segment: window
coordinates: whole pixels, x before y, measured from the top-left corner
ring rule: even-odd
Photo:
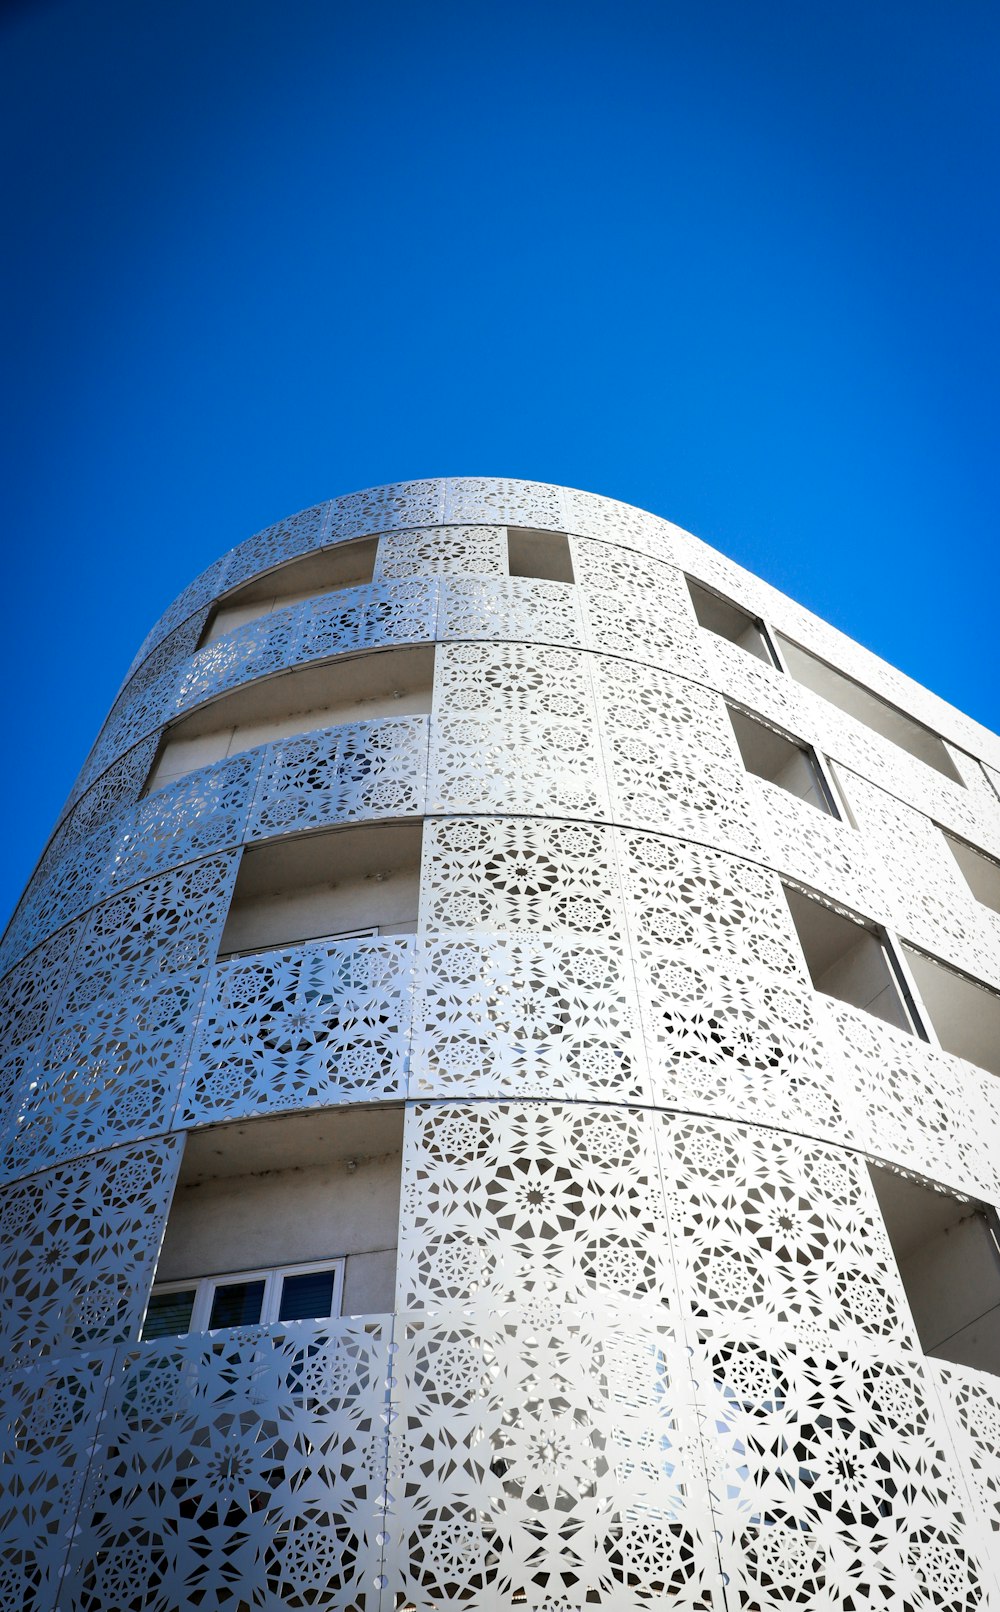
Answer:
[[[147,793],[177,782],[192,771],[272,741],[350,723],[431,712],[435,648],[423,645],[390,649],[295,668],[237,687],[169,726],[146,787]]]
[[[763,623],[742,608],[714,593],[689,577],[685,577],[696,617],[700,625],[717,636],[734,643],[749,653],[773,666],[775,662]]]
[[[737,709],[727,708],[744,764],[749,772],[771,782],[823,812],[836,816],[831,796],[813,752],[807,746],[799,744],[777,730]]]
[[[1000,914],[1000,863],[973,847],[945,833],[944,838],[971,892],[977,901]]]
[[[557,533],[515,528],[508,528],[508,558],[509,574],[513,576],[573,583],[574,577],[568,537],[565,533]]]
[[[794,888],[785,886],[785,895],[813,984],[816,990],[868,1012],[904,1030],[913,1029],[898,979],[882,937],[876,927],[834,909]]]
[[[212,1331],[221,1328],[336,1316],[340,1311],[343,1282],[343,1259],[327,1263],[285,1267],[204,1278],[192,1283],[169,1283],[153,1288],[140,1336],[142,1341],[192,1332]]]
[[[189,1131],[160,1251],[143,1337],[174,1335],[226,1326],[347,1314],[383,1314],[393,1309],[402,1165],[403,1110],[395,1105],[381,1104],[235,1120]],[[280,1014],[286,999],[278,995],[274,1005]],[[254,1005],[266,1015],[267,1001]]]
[[[1000,1374],[1000,1253],[995,1212],[985,1206],[888,1168],[869,1164],[869,1170],[922,1347],[930,1356]]]
[[[777,640],[790,673],[795,680],[819,695],[844,712],[963,787],[964,782],[942,738],[874,693],[798,645],[777,634]]]
[[[930,1024],[944,1049],[996,1075],[1000,1075],[1000,993],[904,943],[902,949]]]
[[[414,934],[418,907],[422,826],[406,822],[366,825],[270,840],[244,851],[219,952],[219,958],[377,930],[381,934]]]
[[[330,592],[367,584],[373,580],[378,540],[373,537],[333,545],[327,549],[311,552],[235,590],[220,601],[210,618],[199,647],[203,647],[247,622],[269,614],[288,605]]]

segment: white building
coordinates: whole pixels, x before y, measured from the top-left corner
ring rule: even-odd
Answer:
[[[6,1452],[0,1466],[0,1606],[36,1612],[207,1612],[674,1607],[680,1612],[972,1612],[999,1605],[1000,1448],[1000,740],[671,523],[606,499],[544,485],[480,479],[409,483],[331,501],[257,534],[194,581],[145,641],[3,942],[0,1258]]]

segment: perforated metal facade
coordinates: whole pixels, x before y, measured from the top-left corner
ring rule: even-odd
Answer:
[[[909,1171],[981,1206],[1000,1203],[1000,1079],[938,1045],[906,967],[923,1039],[815,988],[783,887],[800,889],[996,989],[1000,916],[964,882],[943,832],[1000,859],[1000,741],[670,522],[593,495],[542,485],[478,479],[409,483],[333,500],[258,533],[194,581],[145,640],[2,943],[0,1297],[7,1449],[0,1471],[0,1605],[38,1612],[177,1612],[181,1609],[625,1608],[964,1611],[1000,1606],[1000,1378],[923,1353],[865,1160]],[[395,1311],[137,1342],[188,1132],[267,1116],[405,1104]],[[306,833],[378,823],[423,826],[416,928],[217,957],[242,855]],[[275,687],[280,675],[422,644],[435,653],[431,709],[277,737],[145,790],[165,732],[231,692]],[[689,577],[942,735],[953,777],[910,754],[756,653],[698,624]],[[302,557],[377,535],[373,580],[280,605],[199,647],[218,602]],[[843,800],[839,817],[746,770],[729,711],[748,713],[812,750]],[[573,582],[508,575],[508,529],[567,533]]]

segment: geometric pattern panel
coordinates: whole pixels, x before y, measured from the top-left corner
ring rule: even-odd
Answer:
[[[332,657],[345,652],[379,648],[389,644],[425,641],[433,637],[437,606],[437,584],[433,579],[417,578],[341,590],[283,608],[237,628],[200,651],[189,662],[169,702],[172,715],[179,715],[243,684],[284,670],[290,665]]]
[[[541,1096],[643,1103],[649,1101],[641,1027],[628,959],[620,949],[597,941],[564,943],[539,937],[478,935],[425,940],[418,945],[410,1090],[412,1096]]]
[[[52,1612],[72,1526],[105,1395],[110,1358],[107,1353],[81,1355],[73,1361],[46,1362],[0,1380],[0,1424],[3,1430],[4,1459],[0,1469],[0,1605],[14,1612]]]
[[[578,650],[518,642],[463,642],[440,644],[435,653],[434,711],[440,716],[481,718],[501,721],[519,717],[546,720],[584,721],[593,725],[594,712],[588,655]]]
[[[967,776],[960,785],[804,687],[798,690],[805,717],[804,730],[810,737],[815,734],[824,751],[842,765],[964,839],[981,846],[995,856],[1000,855],[1000,802],[994,798],[981,771],[967,762]]]
[[[221,962],[212,977],[176,1123],[187,1126],[278,1111],[405,1096],[413,940],[388,937],[319,943]]]
[[[239,858],[238,852],[198,860],[138,884],[95,907],[82,930],[69,979],[51,1028],[54,1035],[100,1003],[121,1003],[130,991],[142,991],[157,981],[178,974],[197,974],[210,966],[229,906]]]
[[[251,621],[220,637],[193,656],[180,676],[169,710],[175,716],[188,711],[245,682],[262,678],[280,671],[295,660],[294,647],[301,632],[302,605],[291,605]]]
[[[433,638],[438,599],[438,584],[428,577],[399,581],[387,581],[318,598],[301,606],[301,635],[295,643],[295,659],[306,660],[336,655],[349,650],[374,649],[388,644],[424,642]]]
[[[828,1000],[817,1005],[830,1053],[840,1067],[838,1080],[851,1088],[866,1151],[977,1197],[1000,1202],[1000,1091],[995,1077],[849,1005]]]
[[[24,1042],[43,1033],[63,987],[80,930],[79,924],[64,927],[10,971],[0,984],[0,1046],[5,1056]]]
[[[927,1370],[936,1387],[959,1467],[968,1484],[976,1511],[992,1538],[994,1550],[1000,1533],[1000,1392],[1000,1382],[995,1375],[968,1367],[929,1359]]]
[[[253,751],[196,771],[144,798],[120,827],[111,851],[109,883],[112,888],[127,886],[158,871],[223,848],[241,844],[260,765],[260,752]]]
[[[749,782],[759,801],[759,817],[771,845],[768,861],[783,872],[868,917],[885,921],[889,915],[889,902],[873,858],[862,836],[846,823],[831,816],[774,783],[755,776]]]
[[[140,1346],[128,1355],[113,1386],[58,1612],[176,1612],[189,1608],[275,1612],[291,1607],[360,1612],[378,1608],[384,1506],[388,1337],[381,1319],[365,1318],[224,1331]]]
[[[675,568],[622,550],[615,546],[578,539],[573,544],[574,571],[581,596],[586,642],[592,650],[664,667],[687,677],[703,678],[705,669],[699,634],[683,575]]]
[[[407,527],[422,527],[435,524],[444,518],[444,502],[447,483],[440,479],[386,485],[357,492],[334,499],[332,503],[330,532],[339,539]]]
[[[375,574],[377,580],[398,579],[424,575],[507,575],[507,545],[505,528],[497,526],[441,526],[388,533],[380,538]]]
[[[75,839],[84,838],[94,832],[107,820],[116,817],[121,810],[131,807],[138,801],[150,772],[158,745],[155,732],[129,750],[102,774],[81,797],[66,821],[67,832]]]
[[[593,724],[533,719],[439,717],[434,722],[428,805],[432,811],[498,812],[607,819],[610,810]]]
[[[655,1313],[672,1292],[665,1212],[650,1120],[644,1112],[582,1105],[447,1102],[422,1104],[408,1112],[403,1167],[403,1202],[397,1277],[399,1309],[486,1311],[512,1304],[540,1323],[562,1305],[639,1305],[644,1314]]]
[[[706,1454],[728,1604],[733,1609],[794,1608],[802,1612],[855,1612],[878,1605],[916,1612],[978,1612],[992,1602],[989,1567],[982,1558],[930,1385],[924,1383],[920,1359],[892,1353],[855,1353],[832,1345],[794,1343],[765,1332],[754,1338],[722,1331],[705,1340],[693,1366],[706,1398]]]
[[[677,538],[688,540],[689,536],[670,522],[639,508],[581,490],[560,488],[565,509],[564,524],[568,532],[603,541],[665,561],[680,563]]]
[[[445,495],[446,520],[457,523],[484,521],[531,529],[559,530],[563,522],[563,489],[552,485],[526,481],[476,477],[449,479],[441,485]]]
[[[654,828],[752,854],[760,853],[761,841],[751,796],[724,703],[718,695],[682,678],[631,662],[595,657],[595,677],[601,714],[601,729],[616,821]]]
[[[0,1191],[0,1357],[9,1368],[33,1362],[38,1357],[83,1350],[132,1337],[143,1312],[179,1158],[181,1138],[166,1137],[147,1144],[119,1148],[38,1174]]]
[[[798,698],[799,686],[792,679],[741,646],[702,628],[702,650],[708,669],[703,680],[737,706],[757,715],[789,735],[803,735],[807,721]]]
[[[1000,955],[987,911],[974,899],[940,830],[928,817],[853,773],[839,774],[871,856],[887,873],[886,886],[895,925],[906,938],[967,969],[984,980],[1000,985]]]
[[[385,1571],[390,1606],[495,1608],[515,1606],[576,1611],[586,1605],[628,1612],[634,1607],[667,1604],[681,1612],[725,1612],[712,1527],[690,1415],[687,1360],[662,1317],[620,1326],[607,1316],[566,1309],[541,1322],[514,1312],[469,1319],[461,1313],[438,1323],[414,1317],[400,1331],[393,1372],[397,1381],[390,1449],[388,1548]]]
[[[659,1124],[659,1146],[684,1310],[713,1334],[794,1339],[807,1348],[849,1347],[854,1343],[918,1351],[896,1266],[864,1161],[845,1151],[759,1127],[727,1125],[716,1120],[664,1115]]]
[[[227,556],[225,576],[216,586],[216,592],[229,591],[258,573],[280,565],[307,552],[323,547],[328,542],[332,508],[329,500],[285,518],[251,536]]]
[[[576,588],[571,584],[516,577],[501,579],[449,579],[442,582],[438,636],[443,639],[509,641],[582,647],[583,631]]]
[[[269,745],[265,753],[261,780],[246,836],[252,840],[338,821],[414,814],[423,811],[428,737],[428,717],[411,716],[363,722],[304,734]]]
[[[109,994],[58,1027],[25,1062],[2,1136],[4,1151],[0,1176],[8,1178],[129,1139],[163,1132],[169,1127],[203,987],[187,977],[173,976],[148,988],[134,988],[121,999]]]
[[[823,1046],[814,1017],[812,992],[760,972],[756,977],[728,966],[682,959],[662,949],[638,959],[638,989],[646,1039],[652,1096],[655,1104],[778,1126],[848,1142],[855,1137],[855,1125],[836,1065]]]
[[[569,936],[621,940],[623,921],[612,830],[596,823],[470,817],[441,819],[425,823],[420,909],[422,925],[427,932],[482,929],[512,932],[564,932]]]
[[[681,959],[719,962],[752,974],[765,973],[804,987],[809,983],[795,931],[778,876],[759,865],[695,843],[651,834],[623,833],[618,836],[618,859],[625,889],[630,934],[640,957],[667,952]]]
[[[66,848],[58,860],[49,856],[57,847],[50,847],[16,910],[0,945],[0,974],[4,973],[23,956],[92,905],[103,892],[112,829],[106,823],[88,839]]]

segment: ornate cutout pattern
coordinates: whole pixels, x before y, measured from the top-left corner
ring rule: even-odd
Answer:
[[[461,642],[440,644],[435,653],[434,709],[442,715],[472,717],[504,721],[515,717],[594,722],[593,696],[589,672],[589,658],[581,651],[520,643]]]
[[[306,509],[256,533],[232,552],[224,581],[227,592],[256,576],[311,551],[324,547],[328,536],[332,507],[329,501]]]
[[[447,579],[442,583],[441,610],[438,631],[441,638],[542,643],[582,647],[583,633],[576,588],[571,584],[515,577],[497,580]]]
[[[260,751],[252,751],[199,770],[145,798],[131,814],[115,839],[110,856],[109,887],[124,887],[175,864],[241,843],[261,761]]]
[[[321,1606],[335,1612],[377,1612],[385,1475],[387,1335],[378,1318],[193,1335],[165,1344],[144,1344],[126,1356],[121,1376],[114,1386],[60,1605],[63,1612],[172,1612],[195,1605],[223,1609]]]
[[[647,1116],[623,1109],[549,1104],[420,1104],[410,1112],[404,1155],[404,1203],[397,1278],[400,1308],[487,1310],[504,1304],[535,1311],[539,1319],[552,1313],[552,1306],[660,1302],[672,1291],[664,1209],[655,1149]]]
[[[761,852],[761,841],[752,802],[722,698],[692,682],[622,660],[596,658],[594,665],[613,812],[617,821],[641,825],[754,854]]]
[[[427,932],[476,929],[522,932],[567,933],[567,938],[621,938],[622,917],[612,830],[596,824],[468,817],[428,821],[425,827],[420,912]]]
[[[929,1359],[927,1369],[936,1387],[954,1444],[957,1461],[968,1483],[975,1506],[986,1528],[995,1538],[1000,1532],[1000,1470],[997,1463],[997,1452],[1000,1447],[1000,1387],[995,1376],[964,1366]]]
[[[597,1095],[613,1102],[648,1101],[641,1027],[628,961],[620,949],[599,942],[562,944],[523,937],[497,938],[480,936],[423,942],[417,950],[417,982],[411,1086],[414,1096],[550,1096],[584,1101]]]
[[[562,530],[562,502],[561,489],[544,484],[486,478],[463,478],[448,481],[446,496],[446,519],[450,522],[497,522],[505,526],[551,530]]]
[[[0,1605],[29,1612],[52,1612],[67,1548],[67,1519],[74,1517],[107,1385],[108,1358],[106,1352],[20,1372],[0,1379],[0,1423],[3,1429],[4,1461],[0,1473]]]
[[[315,945],[222,962],[215,970],[176,1123],[186,1127],[212,1120],[405,1095],[410,1018],[411,939],[385,937]]]
[[[376,720],[304,734],[268,746],[263,766],[263,775],[247,831],[248,840],[359,818],[397,817],[423,811],[429,728],[427,717]]]
[[[333,501],[332,530],[341,538],[392,530],[398,528],[431,526],[444,519],[445,481],[427,480],[379,487],[352,494]]]
[[[853,812],[873,857],[887,872],[886,887],[895,925],[908,940],[959,965],[986,981],[1000,986],[1000,963],[995,934],[987,918],[987,911],[978,904],[964,881],[940,831],[929,818],[854,773],[840,773]]]
[[[441,717],[435,722],[430,775],[429,808],[434,811],[499,812],[605,819],[610,815],[607,794],[593,729],[589,724],[528,719],[524,721]]]
[[[760,803],[758,814],[773,848],[768,860],[784,873],[860,913],[884,923],[889,917],[889,902],[875,864],[862,837],[846,823],[824,813],[768,780],[753,776],[750,784]]]
[[[0,1353],[7,1367],[14,1368],[51,1354],[75,1353],[132,1337],[143,1312],[179,1158],[181,1138],[173,1136],[152,1143],[120,1148],[29,1177],[0,1191]]]
[[[43,1047],[26,1059],[3,1138],[5,1156],[0,1172],[8,1179],[94,1150],[168,1129],[202,989],[200,982],[177,976],[152,988],[127,990],[123,997],[103,997],[86,1010],[56,1025]]]
[[[456,526],[452,525],[388,533],[380,539],[375,575],[378,580],[397,579],[433,575],[505,575],[507,568],[506,528],[498,526]]]
[[[827,1023],[827,1043],[849,1082],[864,1144],[870,1153],[994,1203],[1000,1198],[1000,1099],[994,1092],[996,1078],[850,1006],[828,999],[817,1004],[819,1018]]]
[[[769,1337],[751,1339],[723,1334],[707,1343],[699,1370],[706,1389],[712,1493],[730,1605],[743,1609],[777,1605],[840,1612],[876,1605],[920,1608],[923,1612],[977,1612],[989,1595],[958,1497],[957,1477],[918,1360],[904,1356],[857,1356],[831,1347],[794,1345]]]
[[[659,1144],[684,1310],[712,1330],[737,1336],[744,1327],[757,1336],[778,1332],[813,1348],[838,1338],[842,1347],[869,1340],[916,1352],[909,1314],[887,1236],[864,1163],[845,1151],[762,1128],[729,1126],[713,1120],[664,1116],[660,1122]]]
[[[461,1317],[436,1326],[415,1318],[402,1336],[395,1366],[402,1387],[391,1448],[388,1579],[400,1605],[576,1609],[585,1604],[625,1610],[668,1601],[683,1612],[721,1612],[724,1607],[703,1486],[689,1468],[693,1440],[683,1420],[686,1365],[668,1327],[650,1318],[612,1340],[599,1318],[569,1311],[545,1321],[485,1316],[475,1325]]]

